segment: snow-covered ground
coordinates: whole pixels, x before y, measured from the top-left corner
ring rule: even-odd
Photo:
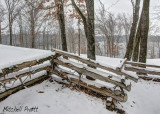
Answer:
[[[105,101],[103,101],[94,97],[92,97],[82,92],[63,87],[59,84],[55,82],[50,82],[46,80],[42,83],[33,87],[28,88],[20,91],[10,96],[6,99],[4,101],[0,102],[0,114],[8,105],[8,108],[18,108],[23,109],[18,113],[20,114],[115,114],[115,112],[111,112],[105,109]],[[118,104],[118,107],[126,111],[127,114],[160,114],[160,83],[156,83],[151,81],[147,82],[139,79],[138,83],[136,83],[132,82],[132,86],[131,91],[127,93],[128,95],[128,101],[125,103]],[[7,64],[14,63],[20,61],[35,59],[37,57],[47,55],[52,53],[49,51],[34,50],[30,49],[11,47],[0,45],[0,54],[3,56],[0,56],[0,67],[5,65]],[[100,56],[97,56],[97,61],[106,64],[113,66],[117,66],[120,62],[122,59],[104,57]],[[156,59],[152,60],[147,60],[148,63],[160,65],[160,59]],[[16,113],[18,112],[4,112],[4,114],[18,114]],[[24,110],[27,109],[32,108],[32,107],[36,109],[31,112],[28,111],[30,110]]]
[[[53,52],[49,51],[47,51],[35,49],[21,48],[12,46],[0,45],[0,70],[6,67],[8,67],[12,65],[18,64],[28,61],[40,59],[47,57],[53,54]]]
[[[4,108],[4,107],[8,106],[13,108],[16,106],[17,108],[21,106],[23,106],[22,111],[18,113],[20,114],[115,114],[115,112],[111,112],[105,109],[105,101],[103,101],[94,97],[85,94],[85,93],[69,89],[70,88],[64,88],[59,84],[55,82],[52,83],[48,81],[44,81],[43,83],[30,88],[25,89],[18,92],[10,96],[6,99],[0,103],[0,112],[2,112]],[[137,83],[132,85],[132,90],[128,94],[129,98],[127,102],[125,103],[118,104],[119,107],[126,111],[127,114],[160,114],[160,106],[159,104],[160,100],[159,95],[160,97],[160,85],[159,83],[147,82],[141,80]],[[33,107],[38,107],[38,112],[33,112],[35,111],[29,113],[25,108],[26,107],[30,108]],[[13,112],[9,113],[8,112],[4,114],[17,114],[17,112]],[[40,92],[45,92],[43,93],[38,93]]]
[[[24,106],[32,107],[36,106],[38,107],[38,111],[37,114],[88,114],[103,114],[105,113],[109,114],[113,114],[112,113],[106,110],[105,107],[105,106],[101,100],[96,98],[91,97],[82,92],[72,91],[72,90],[68,88],[63,88],[62,90],[62,85],[58,84],[55,82],[52,83],[45,81],[43,83],[34,87],[28,88],[17,93],[13,95],[12,95],[4,101],[0,103],[0,111],[2,111],[5,106],[9,106],[13,107],[16,106]],[[28,112],[26,111],[22,111],[21,114],[28,114]],[[44,93],[37,93],[40,91],[44,91]],[[36,114],[36,113],[33,112],[33,114]],[[10,113],[13,114],[17,114],[15,113]]]

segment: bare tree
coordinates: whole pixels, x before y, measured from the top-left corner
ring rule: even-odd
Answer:
[[[159,35],[156,35],[156,39],[155,37],[156,41],[156,42],[158,50],[157,57],[160,58],[160,39]],[[160,27],[157,27],[156,25],[154,32],[154,34],[156,34],[160,32]]]
[[[24,14],[26,19],[27,19],[27,21],[29,24],[30,35],[31,41],[31,46],[32,48],[36,48],[36,42],[35,44],[36,40],[36,35],[37,35],[39,30],[41,27],[43,23],[43,11],[42,9],[43,5],[42,7],[43,1],[41,0],[35,0],[37,1],[29,0],[25,0],[27,5],[27,6],[24,12],[26,13]]]
[[[23,48],[24,45],[23,38],[23,23],[21,11],[19,11],[19,13],[17,21],[19,28],[19,38],[20,44]]]
[[[97,15],[97,26],[101,32],[105,35],[106,39],[107,43],[106,41],[107,51],[107,56],[108,56],[112,57],[114,54],[114,50],[115,46],[114,46],[116,26],[116,19],[114,15],[114,14],[111,13],[106,11],[105,6],[104,8],[104,3],[103,5],[100,1],[101,5],[99,12],[99,15]]]
[[[70,0],[72,1],[72,4],[77,12],[81,17],[83,21],[85,33],[87,41],[87,58],[94,60],[96,60],[95,51],[95,28],[94,19],[95,21],[94,14],[94,0],[85,0],[86,4],[87,12],[87,16],[84,15],[80,9],[76,4],[74,0]],[[88,76],[87,77],[86,75],[87,79],[91,80],[95,80],[94,79]]]
[[[132,26],[130,30],[130,33],[129,40],[126,50],[125,59],[126,57],[129,61],[131,59],[133,51],[134,41],[135,36],[137,28],[137,26],[139,18],[139,14],[140,4],[140,0],[136,0],[136,3],[134,4],[133,0],[131,0],[131,2],[133,6],[133,21]]]
[[[5,11],[2,5],[0,3],[0,44],[2,44],[2,28],[1,24],[3,20],[4,15],[4,11]]]
[[[143,6],[140,20],[139,25],[137,32],[137,37],[136,35],[137,42],[135,42],[136,47],[135,47],[133,56],[133,60],[136,61],[138,60],[137,58],[139,57],[139,62],[141,62],[146,63],[147,53],[147,43],[148,39],[149,25],[149,10],[150,0],[144,0],[143,2]],[[139,46],[140,44],[140,48]],[[139,51],[140,49],[140,53]]]
[[[158,49],[158,58],[160,58],[160,37],[158,35],[156,38],[156,41]]]
[[[5,0],[6,7],[8,15],[8,22],[9,26],[10,40],[10,45],[12,45],[12,34],[13,34],[12,30],[13,24],[18,14],[18,11],[16,11],[20,9],[17,9],[17,8],[19,1],[20,0]]]
[[[128,38],[130,31],[129,31],[131,27],[131,19],[127,17],[125,13],[123,13],[122,16],[122,23],[125,35],[126,43],[126,48],[129,41],[129,38]]]
[[[76,4],[74,0],[70,0],[72,1],[72,4],[78,13],[81,17],[83,21],[85,33],[87,40],[87,57],[94,60],[96,59],[95,54],[95,36],[94,29],[95,31],[94,24],[94,18],[95,20],[94,15],[94,0],[85,0],[86,4],[87,12],[87,17],[84,15],[80,9]]]
[[[71,19],[67,19],[67,25],[66,23],[67,27],[66,25],[67,31],[67,39],[68,43],[67,41],[68,47],[68,51],[69,49],[71,53],[76,53],[76,38],[77,40],[76,36],[76,32],[74,26],[74,22],[72,18]]]
[[[57,8],[57,15],[60,28],[61,32],[61,36],[62,48],[63,51],[67,51],[67,45],[66,36],[65,23],[64,8],[63,4],[64,6],[64,1],[62,0],[55,0],[55,4]]]
[[[104,34],[106,38],[106,40],[103,40],[108,42],[104,42],[104,46],[106,46],[104,48],[105,52],[105,54],[106,52],[108,57],[108,52],[109,50],[109,55],[111,58],[111,39],[110,38],[112,37],[109,37],[109,32],[107,24],[108,17],[108,13],[105,8],[104,5],[105,4],[102,4],[101,0],[100,3],[101,6],[99,10],[99,15],[97,15],[97,24],[96,22],[97,27],[102,33],[103,34]],[[106,51],[106,47],[107,45],[107,49]]]
[[[115,42],[116,44],[116,54],[118,58],[120,55],[120,51],[121,47],[120,49],[121,46],[119,45],[122,35],[124,26],[123,28],[123,24],[121,19],[121,15],[120,13],[117,17],[117,24],[116,31],[117,37]]]

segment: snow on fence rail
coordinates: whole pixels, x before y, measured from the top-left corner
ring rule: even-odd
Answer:
[[[139,78],[141,78],[145,80],[150,80],[158,82],[160,82],[160,69],[159,71],[160,66],[156,65],[154,65],[143,63],[137,62],[125,61],[124,64],[125,64],[124,66],[124,70],[128,71],[137,72]],[[155,75],[156,76],[151,76],[151,75]]]
[[[2,73],[0,73],[0,100],[1,100],[6,97],[15,92],[24,88],[25,87],[29,86],[37,82],[48,78],[49,77],[49,73],[51,69],[51,65],[50,61],[52,58],[52,56],[47,56],[49,57],[42,58],[38,60],[29,61],[21,63],[22,64],[17,64],[10,66],[6,68],[1,69],[2,71]]]
[[[126,92],[131,90],[131,80],[136,82],[139,80],[138,79],[122,71],[123,64],[126,60],[125,61],[124,60],[122,64],[115,68],[108,65],[108,66],[98,63],[95,61],[77,56],[78,55],[71,54],[63,51],[57,50],[54,49],[53,52],[55,52],[57,57],[52,60],[53,64],[55,64],[54,68],[55,69],[51,72],[57,76],[61,77],[62,79],[67,80],[70,84],[73,83],[77,85],[100,94],[104,96],[112,99],[111,101],[107,101],[107,104],[106,104],[109,109],[112,107],[116,107],[112,105],[114,104],[115,106],[115,102],[114,101],[126,102],[128,98],[127,94],[128,93]],[[91,81],[85,78],[88,76],[94,79],[95,79],[95,81]]]
[[[75,59],[85,64],[90,65],[96,67],[98,67],[104,70],[106,70],[112,72],[121,76],[124,76],[128,79],[132,80],[136,82],[139,80],[133,76],[132,76],[128,74],[123,71],[122,71],[118,69],[122,66],[118,66],[115,68],[109,65],[105,65],[98,63],[95,61],[88,59],[77,56],[73,54],[68,53],[63,51],[57,50],[53,50],[54,52],[60,55],[64,55],[70,58]]]

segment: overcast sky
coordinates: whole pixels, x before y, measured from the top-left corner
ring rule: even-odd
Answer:
[[[132,0],[101,0],[102,2],[103,3],[104,3],[106,8],[109,8],[109,11],[116,13],[123,13],[121,12],[126,13],[132,14],[132,6],[130,1]],[[160,0],[150,0],[150,13],[152,14],[154,10],[155,6],[160,5]],[[99,0],[95,0],[95,8],[97,11],[100,5],[99,4]],[[4,1],[6,0],[0,0],[1,3],[4,4]],[[141,5],[142,7],[143,0],[141,0]]]
[[[132,0],[101,0],[103,4],[104,3],[107,9],[108,7],[110,12],[111,11],[115,13],[121,13],[122,12],[132,14],[132,6],[130,1]],[[152,14],[154,12],[155,6],[160,5],[160,0],[150,0],[150,14]],[[96,10],[99,6],[99,2],[98,1],[100,0],[95,0],[96,2],[95,1],[96,5],[95,3]],[[141,6],[143,2],[143,1],[144,0],[141,0]],[[114,4],[116,5],[113,5]]]

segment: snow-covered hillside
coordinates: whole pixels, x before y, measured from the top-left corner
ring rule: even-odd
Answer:
[[[10,108],[21,108],[22,110],[18,113],[21,114],[115,114],[115,112],[111,112],[107,110],[106,109],[105,105],[105,101],[103,101],[94,97],[88,95],[82,92],[74,90],[71,90],[71,88],[66,88],[54,81],[50,82],[47,80],[42,83],[38,85],[22,90],[10,96],[6,99],[4,101],[0,102],[0,114],[7,106]],[[160,98],[160,83],[156,83],[151,81],[147,82],[142,80],[140,80],[136,83],[132,82],[132,86],[131,91],[127,93],[128,95],[128,101],[124,103],[118,104],[119,108],[124,110],[127,114],[160,114],[160,104],[159,106]],[[0,45],[0,68],[11,64],[23,62],[27,60],[32,60],[38,57],[38,58],[46,56],[53,54],[52,52],[48,51],[39,50],[31,49],[19,48],[7,46]],[[120,62],[122,59],[97,56],[97,61],[112,66],[117,66]],[[160,59],[156,59],[152,60],[147,60],[148,63],[160,65]],[[26,108],[30,109],[31,108],[36,108],[35,107],[39,109],[35,110],[32,110],[30,113],[29,110],[25,110]],[[4,112],[4,114],[18,114],[16,113],[18,112]],[[53,75],[54,79],[57,76]],[[84,54],[83,57],[85,57]]]

